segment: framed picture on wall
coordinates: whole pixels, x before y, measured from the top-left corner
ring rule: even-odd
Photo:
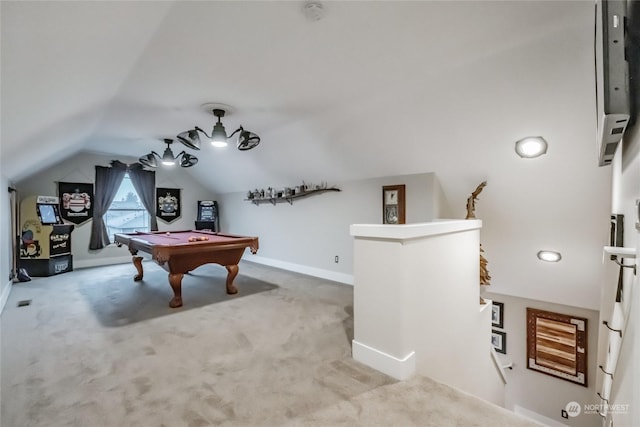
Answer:
[[[506,354],[506,333],[502,331],[492,330],[491,341],[493,346],[498,353]]]
[[[492,326],[503,329],[504,325],[504,304],[500,302],[492,301]]]
[[[587,319],[579,317],[567,315],[531,308],[527,308],[527,368],[587,387]]]
[[[383,186],[382,199],[383,197],[383,224],[405,224],[405,184],[401,185]]]

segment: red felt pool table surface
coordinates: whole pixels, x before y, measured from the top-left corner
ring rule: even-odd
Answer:
[[[194,231],[162,232],[141,233],[127,234],[130,238],[147,242],[152,245],[157,245],[170,246],[180,244],[198,245],[235,243],[249,239],[255,239],[250,237],[216,233],[199,230]],[[191,238],[206,238],[206,241],[190,242],[188,239]]]
[[[115,241],[119,246],[126,245],[133,256],[132,260],[138,272],[133,280],[138,281],[143,279],[142,257],[136,255],[140,251],[151,254],[152,258],[169,273],[169,282],[174,292],[174,297],[169,304],[173,308],[182,306],[181,285],[182,279],[184,274],[204,264],[211,263],[216,263],[225,267],[228,272],[226,285],[228,294],[234,294],[238,292],[233,284],[233,280],[238,273],[238,264],[247,247],[254,255],[258,249],[258,238],[199,230],[186,230],[186,231],[152,232],[139,232],[127,234],[115,234]],[[202,238],[207,239],[189,242],[189,238]]]

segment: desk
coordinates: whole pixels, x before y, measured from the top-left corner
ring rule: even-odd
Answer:
[[[147,232],[139,232],[127,234],[115,234],[115,241],[118,246],[126,245],[133,257],[132,261],[137,270],[138,274],[134,277],[134,281],[140,281],[143,277],[142,257],[137,255],[139,251],[151,254],[152,258],[169,273],[168,279],[175,295],[168,305],[173,308],[182,306],[181,283],[184,274],[204,264],[211,263],[216,263],[225,267],[228,272],[226,283],[227,294],[234,294],[238,292],[232,282],[239,272],[238,264],[247,246],[254,255],[258,249],[258,237],[250,237],[197,230],[195,231]],[[205,238],[209,240],[189,241],[190,238]]]

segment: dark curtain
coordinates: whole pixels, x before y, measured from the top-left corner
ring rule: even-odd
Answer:
[[[136,191],[140,197],[143,205],[149,214],[150,218],[150,227],[151,231],[157,231],[158,229],[156,214],[155,208],[156,208],[155,198],[156,194],[155,181],[155,171],[142,170],[142,165],[139,164],[129,165],[129,176]]]
[[[111,161],[111,167],[96,166],[94,204],[94,212],[90,240],[89,245],[89,249],[94,250],[101,249],[110,244],[110,241],[104,221],[103,217],[109,208],[121,184],[128,166],[118,161]]]

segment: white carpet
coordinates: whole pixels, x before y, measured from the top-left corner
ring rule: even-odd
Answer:
[[[509,412],[422,377],[401,383],[352,360],[350,345],[353,333],[352,287],[243,261],[236,282],[240,294],[228,297],[224,292],[224,268],[214,265],[202,266],[183,280],[184,307],[175,310],[167,307],[172,294],[164,270],[148,261],[143,283],[132,282],[135,269],[128,264],[88,269],[14,285],[2,318],[2,402],[1,427],[200,426],[535,426]],[[29,306],[17,308],[19,300],[32,300]]]

